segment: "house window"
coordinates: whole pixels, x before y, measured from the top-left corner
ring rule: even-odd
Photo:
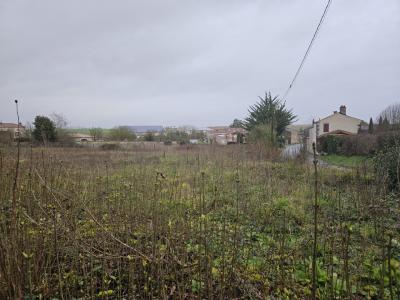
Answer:
[[[329,123],[325,123],[323,127],[323,132],[329,132]]]

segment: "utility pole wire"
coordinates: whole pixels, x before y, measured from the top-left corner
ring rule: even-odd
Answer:
[[[309,44],[305,54],[291,82],[284,95],[282,99],[284,101],[298,76],[304,64],[306,59],[308,56],[312,46],[317,36],[323,22],[326,16],[332,0],[328,0],[327,4],[325,8],[322,16],[317,27],[311,40]]]

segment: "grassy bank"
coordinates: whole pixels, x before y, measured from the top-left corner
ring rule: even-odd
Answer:
[[[349,167],[353,168],[359,166],[364,163],[368,163],[368,158],[364,156],[347,156],[334,154],[330,154],[328,155],[324,155],[319,158],[329,164],[344,167]]]

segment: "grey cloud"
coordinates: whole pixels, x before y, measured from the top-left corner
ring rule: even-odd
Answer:
[[[282,95],[286,89],[306,48],[325,5],[324,1],[192,1],[52,1],[5,0],[0,5],[0,63],[0,120],[11,121],[14,117],[12,99],[21,99],[21,113],[25,121],[30,121],[37,114],[48,114],[54,111],[64,113],[74,126],[110,126],[122,124],[183,124],[206,125],[227,124],[237,117],[244,118],[248,106],[267,90]],[[399,100],[400,84],[400,5],[398,1],[358,0],[354,1],[336,0],[332,5],[325,23],[302,72],[287,99],[287,103],[299,115],[301,123],[329,113],[341,104],[348,104],[350,113],[366,119],[375,115],[388,104]]]

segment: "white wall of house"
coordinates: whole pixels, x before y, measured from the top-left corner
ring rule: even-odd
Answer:
[[[318,121],[319,125],[319,129],[317,133],[318,137],[324,134],[332,132],[337,130],[341,130],[346,131],[350,133],[357,134],[359,129],[360,124],[363,120],[342,114],[341,113],[335,112],[334,114],[327,117]]]
[[[220,135],[216,135],[215,138],[215,142],[220,145],[225,145],[229,142],[227,142],[226,134],[218,134]]]
[[[352,134],[357,134],[359,130],[361,122],[363,122],[363,120],[349,116],[344,113],[336,112],[329,116],[314,122],[312,128],[309,129],[308,133],[307,148],[309,152],[312,152],[312,144],[317,142],[317,138],[325,134],[328,134],[338,130],[344,131],[348,132]]]
[[[11,133],[13,138],[15,139],[19,137],[20,136],[25,136],[25,129],[24,127],[20,127],[18,131],[18,128],[13,128],[9,127],[11,128],[0,128],[0,131],[7,131]]]
[[[312,147],[313,143],[316,143],[316,137],[317,139],[316,130],[316,123],[314,123],[312,127],[308,130],[307,146],[307,150],[310,152],[314,151]]]
[[[304,131],[308,130],[311,126],[310,124],[298,124],[294,125],[291,125],[287,126],[286,131],[288,133],[289,137],[287,141],[290,144],[298,144],[303,143]]]
[[[75,142],[91,142],[93,141],[93,137],[90,135],[76,133],[74,134],[69,135],[74,139]]]
[[[290,144],[298,144],[302,141],[300,141],[299,132],[298,130],[291,130],[290,133]]]

